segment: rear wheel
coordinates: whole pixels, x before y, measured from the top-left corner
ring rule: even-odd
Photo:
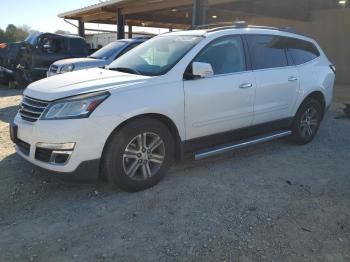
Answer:
[[[168,128],[160,122],[151,118],[147,118],[132,122],[113,134],[109,140],[106,147],[103,158],[103,171],[105,176],[109,182],[116,185],[126,191],[138,191],[146,189],[155,185],[163,178],[173,159],[174,153],[174,144],[172,136]]]
[[[303,103],[300,107],[293,121],[292,130],[292,140],[297,144],[301,145],[306,144],[312,141],[317,133],[321,122],[323,117],[323,112],[321,104],[315,99],[310,98],[303,102]]]

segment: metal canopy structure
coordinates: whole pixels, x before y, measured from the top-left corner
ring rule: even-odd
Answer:
[[[129,25],[129,30],[132,30],[132,26],[138,26],[185,29],[191,26],[214,23],[230,22],[231,23],[236,20],[243,20],[258,15],[302,21],[308,21],[310,18],[310,11],[317,9],[326,9],[339,7],[339,1],[333,0],[232,0],[112,0],[79,9],[59,14],[59,18],[79,20],[79,33],[82,37],[84,33],[84,23],[118,24],[118,38],[124,38],[124,31],[125,25]],[[347,6],[350,1],[346,2]]]

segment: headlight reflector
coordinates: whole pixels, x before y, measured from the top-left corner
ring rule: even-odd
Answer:
[[[65,65],[61,68],[60,73],[64,73],[71,72],[73,71],[75,67],[74,64],[67,64],[69,65]]]
[[[44,112],[41,119],[44,120],[67,119],[80,118],[85,118],[89,116],[110,94],[109,92],[100,92],[96,93],[93,93],[81,95],[73,97],[67,99],[59,100],[50,104]]]

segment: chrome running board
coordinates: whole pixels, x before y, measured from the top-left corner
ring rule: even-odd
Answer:
[[[271,141],[277,139],[289,136],[293,133],[289,130],[284,130],[286,131],[279,131],[271,133],[267,135],[260,136],[256,136],[249,139],[241,140],[235,143],[231,144],[227,144],[209,149],[210,150],[201,151],[195,154],[195,160],[198,160],[206,158],[231,151],[253,145]]]

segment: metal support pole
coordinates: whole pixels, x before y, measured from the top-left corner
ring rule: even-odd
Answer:
[[[85,28],[84,21],[83,23],[80,19],[78,22],[78,35],[81,37],[85,37]]]
[[[125,37],[125,19],[124,15],[121,14],[121,9],[118,9],[117,14],[117,39],[124,39]]]
[[[192,22],[192,25],[193,27],[197,25],[203,25],[207,23],[207,14],[208,4],[208,0],[193,0]]]
[[[133,35],[133,26],[132,25],[128,25],[128,38],[131,39]]]

